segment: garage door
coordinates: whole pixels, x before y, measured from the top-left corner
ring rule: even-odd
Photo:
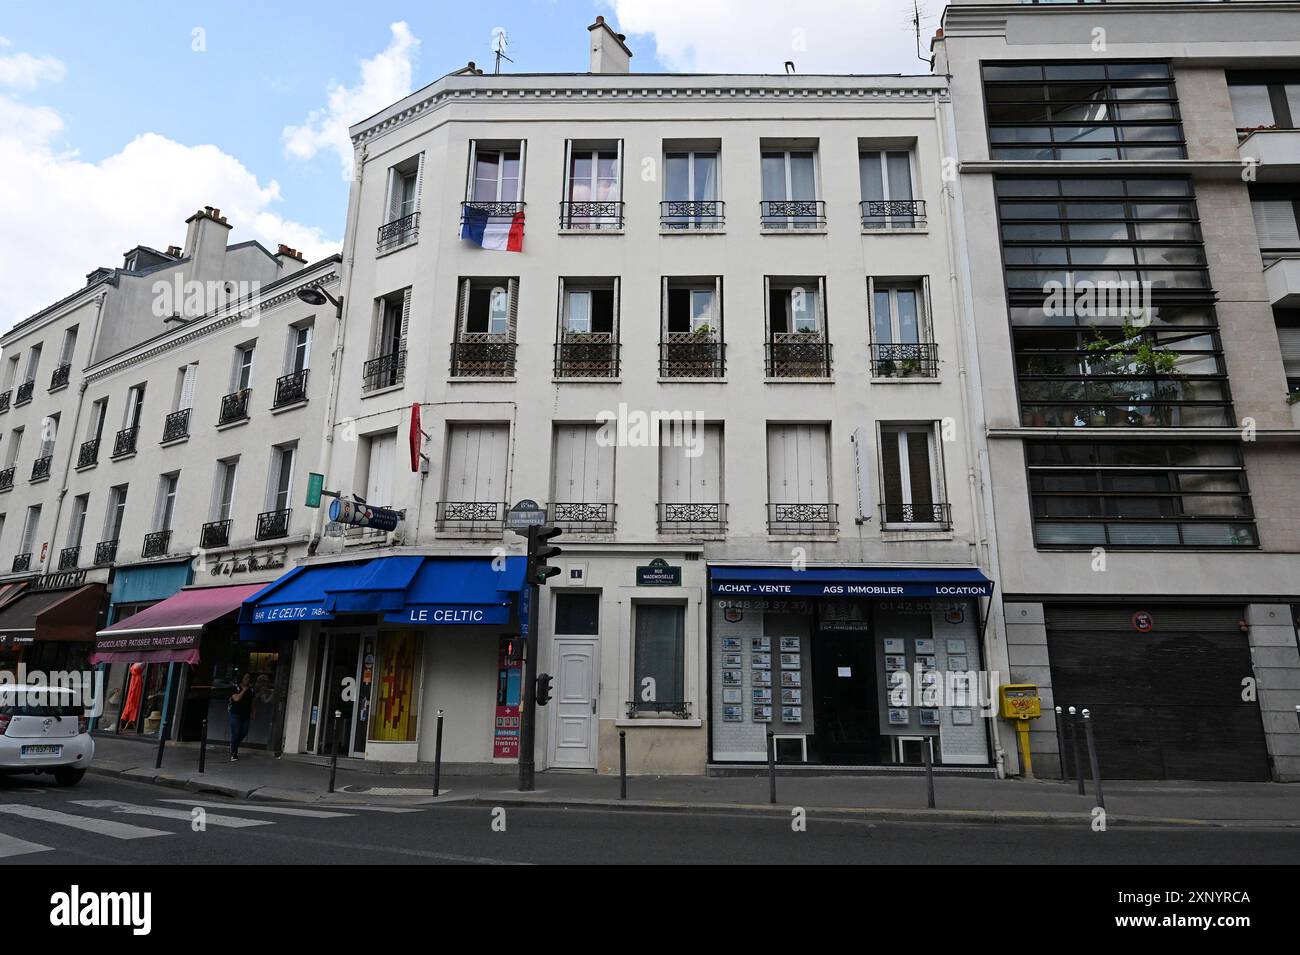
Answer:
[[[1244,609],[1217,607],[1172,607],[1156,606],[1050,606],[1045,608],[1054,701],[1061,706],[1087,707],[1092,711],[1102,778],[1128,779],[1268,780],[1270,776],[1261,716],[1257,702],[1241,700],[1243,678],[1254,677],[1247,635],[1238,628]],[[1066,747],[1066,765],[1073,772],[1073,753]]]

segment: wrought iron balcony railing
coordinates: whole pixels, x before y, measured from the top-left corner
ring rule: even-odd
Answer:
[[[951,527],[951,504],[944,502],[936,503],[887,503],[880,505],[882,523],[886,525],[922,525],[947,529]]]
[[[404,383],[406,360],[406,351],[402,350],[368,360],[363,366],[363,392],[369,392],[398,385]]]
[[[662,230],[681,231],[712,231],[721,230],[725,225],[724,202],[720,200],[662,200],[660,204],[660,225]]]
[[[416,212],[379,226],[377,236],[377,250],[382,252],[402,246],[417,240],[419,232],[419,221],[420,213]]]
[[[554,374],[556,378],[616,378],[619,373],[620,346],[612,333],[603,332],[579,333],[565,332],[563,340],[555,345]]]
[[[35,384],[34,380],[29,380],[19,385],[15,396],[14,405],[19,406],[27,403],[31,401]]]
[[[16,468],[11,466],[0,471],[0,491],[6,491],[12,489],[14,482],[14,477]]]
[[[624,202],[617,200],[599,200],[597,201],[561,201],[560,206],[560,228],[566,230],[588,230],[592,231],[611,230],[619,230],[623,228],[623,218]]]
[[[832,365],[831,346],[818,332],[799,333],[784,333],[774,333],[766,348],[766,375],[770,378],[830,378]]]
[[[116,554],[119,541],[115,539],[97,542],[94,558],[94,562],[96,566],[114,563],[116,558]]]
[[[225,547],[229,545],[230,531],[233,521],[229,519],[206,523],[201,527],[200,546],[206,549],[212,549]]]
[[[80,546],[61,548],[57,568],[60,571],[76,569],[79,562]]]
[[[97,464],[98,454],[100,443],[100,438],[84,441],[79,448],[77,463],[76,468],[85,468]]]
[[[251,389],[245,388],[238,391],[225,395],[222,399],[219,412],[218,426],[234,423],[249,419],[248,408]]]
[[[470,200],[461,202],[461,224],[463,225],[466,219],[466,213],[471,210],[481,214],[486,214],[489,218],[508,219],[525,210],[526,203],[521,201]]]
[[[871,343],[871,369],[873,377],[884,378],[929,377],[938,377],[937,345],[933,343]]]
[[[548,523],[562,526],[568,530],[576,532],[607,533],[614,531],[615,522],[614,515],[615,507],[614,503],[595,502],[559,502],[548,505]]]
[[[50,475],[52,460],[52,455],[45,455],[34,460],[30,480],[34,482],[47,479]]]
[[[774,534],[804,534],[833,533],[837,528],[837,505],[833,503],[769,503],[768,508],[768,519],[769,531]]]
[[[307,400],[307,383],[309,371],[305,369],[278,378],[276,382],[273,400],[273,407],[278,408],[302,402]]]
[[[859,204],[863,229],[879,230],[911,228],[923,228],[926,224],[924,200],[864,200]]]
[[[191,408],[183,408],[168,414],[165,418],[162,439],[162,444],[181,440],[189,436],[189,426],[191,414]]]
[[[691,702],[685,701],[627,701],[626,706],[626,714],[629,719],[633,719],[639,716],[659,716],[670,715],[680,719],[690,719]]]
[[[32,555],[29,553],[19,554],[13,558],[12,567],[12,572],[24,572],[30,569]]]
[[[12,392],[11,390],[0,392],[0,413],[7,411],[10,407]]]
[[[49,390],[54,391],[66,386],[69,382],[71,367],[71,363],[63,363],[56,367],[52,373]]]
[[[704,533],[716,534],[725,530],[726,524],[727,504],[722,502],[704,503],[662,503],[658,503],[658,528],[660,533],[671,534],[681,534]]]
[[[292,511],[291,507],[259,513],[257,517],[255,539],[260,540],[268,540],[288,537],[289,522]]]
[[[117,458],[136,453],[139,425],[119,430],[115,436],[112,457]]]
[[[451,346],[450,374],[454,377],[512,377],[515,373],[516,343],[503,334],[485,333],[467,333]]]
[[[825,204],[824,200],[801,200],[762,200],[760,206],[761,226],[765,229],[795,230],[820,229],[826,227]]]
[[[501,529],[507,504],[487,501],[451,502],[441,501],[436,504],[437,530],[443,532],[475,532],[479,531],[495,533]]]
[[[665,340],[660,342],[660,376],[664,378],[721,378],[725,376],[725,343],[690,333],[668,333]]]
[[[164,556],[168,551],[172,531],[168,529],[153,532],[146,534],[143,542],[141,556],[145,558]]]

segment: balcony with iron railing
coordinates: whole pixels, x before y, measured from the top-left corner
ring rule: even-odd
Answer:
[[[560,219],[559,223],[561,231],[618,231],[623,229],[624,219],[624,202],[620,200],[572,200],[560,202]]]
[[[49,389],[52,392],[67,386],[70,379],[71,363],[62,363],[54,369],[51,378]]]
[[[658,530],[661,534],[718,535],[725,533],[726,525],[727,504],[722,502],[698,503],[667,503],[661,502],[657,504],[658,514]]]
[[[879,342],[870,344],[872,376],[876,378],[933,378],[938,376],[937,344],[931,343],[888,343]]]
[[[35,380],[28,380],[19,385],[15,396],[14,405],[15,407],[23,405],[31,401],[34,392]]]
[[[11,466],[0,471],[0,491],[7,491],[12,489],[14,483],[15,467]]]
[[[556,502],[548,505],[548,523],[575,533],[613,533],[615,525],[615,504],[611,502]]]
[[[512,377],[515,373],[515,360],[517,343],[510,339],[506,333],[464,333],[459,340],[451,345],[450,373],[452,377]]]
[[[378,227],[377,236],[377,251],[382,252],[391,251],[417,241],[419,233],[419,224],[420,212],[415,212],[391,221]]]
[[[249,419],[249,401],[252,389],[244,388],[224,396],[220,405],[218,427],[238,423]]]
[[[277,539],[287,537],[289,532],[289,522],[292,511],[291,507],[259,513],[257,517],[255,537],[258,541]]]
[[[229,519],[202,524],[200,539],[200,547],[207,549],[214,549],[228,547],[230,538],[230,532],[233,521]]]
[[[304,369],[280,377],[276,380],[272,407],[278,409],[307,401],[307,384],[309,371]]]
[[[833,503],[768,503],[768,531],[775,535],[823,535],[834,534],[838,528],[837,505]]]
[[[143,541],[141,556],[145,558],[161,557],[168,553],[172,530],[166,529],[153,532],[146,534]]]
[[[30,570],[32,553],[17,554],[13,559],[12,566],[12,573],[25,572]]]
[[[11,390],[6,390],[0,393],[0,413],[6,412],[10,407],[12,392]]]
[[[794,231],[807,230],[821,230],[826,227],[825,202],[821,200],[798,199],[800,200],[761,200],[760,205],[760,221],[762,230]]]
[[[507,505],[501,502],[479,501],[460,501],[456,502],[440,501],[436,503],[436,528],[439,533],[460,534],[481,534],[498,535],[502,528]]]
[[[118,431],[115,436],[113,451],[111,457],[115,459],[131,455],[136,453],[139,430],[139,426],[135,425]]]
[[[182,408],[165,416],[162,440],[163,445],[183,440],[189,437],[189,426],[191,414],[191,408]]]
[[[649,717],[656,718],[673,717],[679,719],[690,719],[691,703],[687,701],[649,701],[637,700],[626,702],[626,714],[628,719],[635,719],[639,717]]]
[[[885,231],[903,229],[920,229],[926,227],[925,208],[925,200],[864,200],[859,203],[863,231]]]
[[[488,220],[496,220],[500,222],[511,222],[515,215],[524,212],[526,203],[522,201],[469,200],[461,203],[460,225],[463,229],[469,219],[473,219],[479,222],[483,221],[484,217]]]
[[[91,467],[97,464],[99,448],[101,443],[99,438],[84,441],[79,448],[76,468],[81,469]]]
[[[94,562],[96,566],[100,566],[110,564],[115,561],[119,541],[115,539],[97,542],[94,558]]]
[[[688,232],[720,232],[725,226],[725,203],[720,200],[662,200],[660,204],[660,227],[662,231],[671,233]]]
[[[925,503],[885,503],[880,505],[882,526],[896,528],[909,528],[949,530],[952,526],[951,504],[944,502],[929,502]]]
[[[58,571],[75,570],[79,562],[80,546],[74,546],[61,549],[59,556],[57,567]]]
[[[363,394],[400,385],[404,382],[407,351],[403,350],[372,358],[363,364],[363,379],[362,384]]]
[[[719,379],[725,377],[725,343],[714,340],[712,335],[684,332],[668,332],[660,344],[660,362],[659,375],[663,378],[686,378]]]
[[[619,373],[620,345],[612,332],[570,332],[566,331],[560,341],[555,344],[554,377],[559,378],[582,379],[617,378]]]
[[[832,361],[830,344],[819,331],[773,333],[771,339],[766,345],[766,374],[768,378],[827,379],[831,377]]]
[[[52,455],[45,455],[34,460],[30,478],[32,483],[48,479],[50,475],[52,460]]]

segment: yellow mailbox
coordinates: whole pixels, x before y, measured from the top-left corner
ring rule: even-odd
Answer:
[[[1000,705],[1000,714],[1003,718],[1016,721],[1019,747],[1025,775],[1028,779],[1032,777],[1032,764],[1029,745],[1029,721],[1041,716],[1041,702],[1036,684],[1006,684],[999,687]]]

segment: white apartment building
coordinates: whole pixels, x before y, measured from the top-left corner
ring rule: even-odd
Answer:
[[[1007,669],[993,584],[980,435],[970,397],[975,381],[951,185],[943,160],[954,152],[949,86],[941,76],[638,75],[624,40],[598,17],[588,73],[486,75],[469,64],[351,128],[356,158],[346,229],[337,410],[320,469],[330,492],[404,515],[391,533],[317,520],[312,557],[244,608],[247,625],[299,620],[284,748],[328,753],[341,713],[344,755],[399,762],[433,760],[435,716],[445,718],[444,761],[460,766],[505,767],[516,760],[520,670],[506,651],[519,626],[523,539],[502,525],[512,503],[536,501],[563,532],[558,576],[541,589],[539,670],[554,675],[553,701],[539,712],[536,758],[540,767],[616,771],[619,732],[625,732],[630,772],[694,772],[763,761],[771,729],[782,761],[895,766],[918,763],[928,745],[941,768],[997,773],[1011,744],[980,710],[974,685],[959,706],[935,696],[936,673]],[[916,671],[916,693],[891,700],[888,681]]]
[[[273,254],[254,242],[226,246],[230,225],[210,207],[191,217],[186,245],[163,254],[133,249],[123,270],[97,270],[84,290],[19,324],[0,341],[14,397],[0,420],[0,548],[7,573],[0,585],[0,653],[4,668],[76,670],[98,662],[106,665],[107,710],[98,720],[99,732],[158,734],[164,716],[172,738],[197,739],[213,692],[210,739],[226,733],[223,688],[247,667],[260,682],[250,741],[263,744],[280,731],[292,644],[235,640],[238,603],[306,554],[310,518],[301,507],[307,472],[320,455],[337,315],[332,305],[315,306],[297,297],[303,289],[338,290],[339,258],[308,265],[288,246]],[[42,368],[43,350],[57,356]]]

